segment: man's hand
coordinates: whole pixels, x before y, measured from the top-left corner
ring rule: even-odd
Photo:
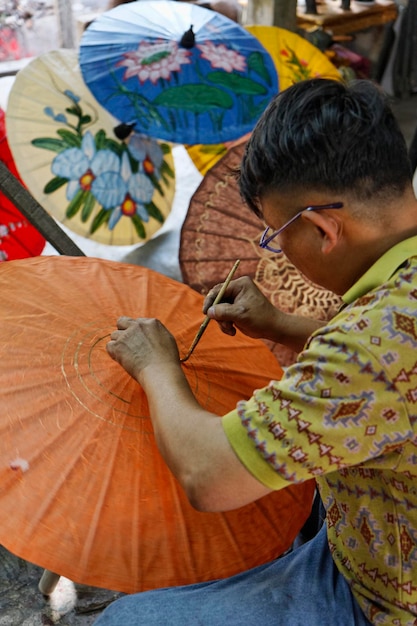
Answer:
[[[277,343],[280,343],[297,352],[302,350],[309,336],[320,327],[324,325],[323,321],[303,317],[286,313],[278,309],[266,298],[249,277],[242,277],[230,282],[221,303],[213,306],[213,302],[222,285],[217,285],[210,290],[204,301],[203,310],[210,318],[216,320],[224,333],[235,336],[237,328],[249,337],[267,339]]]
[[[117,321],[117,329],[112,334],[107,346],[107,350],[110,356],[116,361],[134,378],[139,382],[144,369],[152,365],[159,365],[171,363],[179,363],[179,354],[175,339],[160,321],[155,319],[141,318],[134,319],[127,317],[120,317]]]
[[[217,285],[210,290],[205,299],[202,311],[218,322],[223,332],[230,335],[236,335],[236,328],[248,336],[256,338],[269,338],[276,324],[276,318],[281,314],[260,291],[248,276],[231,281],[220,304],[212,306],[215,299],[222,285]]]

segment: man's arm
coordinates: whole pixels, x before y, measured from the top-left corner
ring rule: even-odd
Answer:
[[[252,476],[238,458],[229,443],[223,429],[220,417],[202,409],[196,400],[183,373],[175,340],[158,320],[121,318],[118,321],[118,330],[112,333],[107,349],[111,357],[120,363],[129,374],[139,382],[147,396],[157,444],[165,461],[184,489],[191,504],[199,510],[212,511],[222,511],[240,507],[267,494],[270,490]]]

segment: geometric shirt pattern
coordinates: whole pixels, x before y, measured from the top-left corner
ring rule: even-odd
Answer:
[[[372,267],[344,297],[345,305],[333,319],[311,336],[296,363],[288,368],[281,381],[271,381],[266,388],[255,391],[250,400],[239,402],[236,409],[223,417],[223,427],[232,447],[250,472],[268,487],[277,489],[315,477],[327,513],[326,520],[329,545],[336,565],[347,580],[364,613],[373,625],[417,626],[417,255],[417,236],[396,245]]]

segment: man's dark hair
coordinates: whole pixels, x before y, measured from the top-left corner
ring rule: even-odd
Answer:
[[[238,176],[242,197],[256,214],[260,215],[259,201],[266,194],[272,191],[289,192],[293,189],[329,190],[335,193],[350,192],[362,201],[377,195],[384,198],[400,195],[412,178],[405,140],[383,92],[370,81],[360,80],[345,84],[337,81],[317,78],[297,83],[276,96],[269,105],[258,122],[247,144]]]

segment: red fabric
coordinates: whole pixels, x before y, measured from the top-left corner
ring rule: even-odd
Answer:
[[[45,245],[45,239],[27,220],[9,199],[0,191],[0,262],[9,260],[27,258],[25,257],[37,256],[41,253]],[[17,170],[7,141],[5,123],[5,112],[0,108],[0,159],[17,178],[22,182]]]

